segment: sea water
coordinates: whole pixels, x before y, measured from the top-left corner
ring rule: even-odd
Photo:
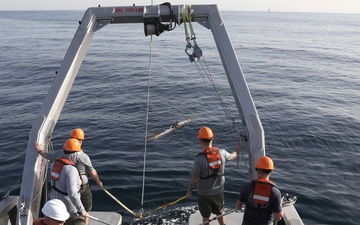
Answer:
[[[360,122],[359,86],[360,82],[360,41],[360,14],[332,14],[224,11],[222,14],[264,128],[267,154],[274,159],[276,168],[271,177],[283,193],[297,196],[296,207],[305,224],[357,224],[359,195],[360,149],[358,133]],[[106,189],[132,210],[138,212],[143,208],[145,212],[176,200],[186,194],[192,161],[200,149],[196,133],[202,125],[210,126],[216,135],[214,145],[233,151],[236,147],[232,134],[227,128],[228,121],[218,104],[211,96],[211,88],[201,77],[195,63],[191,63],[184,51],[186,45],[184,27],[179,25],[174,31],[164,33],[157,37],[144,37],[142,24],[108,25],[96,33],[53,133],[52,142],[56,149],[61,149],[72,128],[81,127],[85,132],[84,151],[89,155]],[[0,11],[0,159],[0,194],[19,194],[28,135],[31,126],[39,112],[84,12],[80,11]],[[183,224],[196,207],[196,198],[186,199],[164,209],[158,210],[146,222],[133,220],[133,216],[101,190],[91,181],[93,192],[93,210],[121,212],[125,224],[137,223],[160,224]],[[239,119],[211,33],[203,27],[194,24],[196,40],[203,52],[208,68],[222,99],[234,120],[239,124]],[[225,205],[228,210],[233,208],[240,189],[249,180],[246,161],[247,151],[240,159],[240,167],[236,166],[237,162],[228,162],[226,169]],[[160,133],[176,121],[186,120],[189,116],[192,120],[182,128],[154,141],[145,142],[145,137]],[[146,173],[143,177],[144,159]]]

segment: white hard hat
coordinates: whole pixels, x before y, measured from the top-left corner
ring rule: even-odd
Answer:
[[[43,207],[42,209],[42,213],[46,216],[55,220],[60,221],[64,221],[68,219],[70,215],[69,214],[65,205],[61,200],[57,199],[52,199],[48,201],[47,201]]]

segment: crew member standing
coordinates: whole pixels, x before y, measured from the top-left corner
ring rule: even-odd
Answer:
[[[235,159],[237,155],[237,151],[230,153],[224,149],[219,149],[213,146],[214,136],[212,130],[207,127],[202,127],[199,131],[198,136],[202,150],[202,152],[198,154],[194,161],[191,173],[191,178],[190,178],[188,191],[186,195],[187,198],[191,197],[193,189],[197,185],[198,192],[197,197],[199,211],[206,225],[210,224],[209,220],[212,213],[220,216],[224,211],[224,190],[225,178],[224,173],[226,161]],[[225,225],[225,219],[223,216],[217,218],[220,225]]]
[[[91,177],[100,188],[103,188],[103,184],[100,179],[97,172],[92,165],[92,163],[89,157],[82,149],[74,154],[74,158],[77,158],[75,163],[81,174],[84,184],[84,188],[80,192],[81,196],[81,200],[87,212],[91,211],[92,205],[92,195],[90,185],[87,175],[88,173]],[[35,143],[35,147],[41,156],[51,161],[53,161],[58,158],[63,157],[65,153],[62,151],[58,151],[50,153],[44,152],[44,151],[39,143]],[[78,140],[81,146],[83,141],[85,138],[84,131],[79,128],[74,128],[70,134],[70,137]]]
[[[102,182],[101,182],[97,172],[92,165],[90,158],[83,150],[82,150],[77,153],[77,160],[76,165],[80,172],[84,183],[84,189],[80,191],[81,196],[81,200],[86,210],[86,211],[90,211],[92,207],[92,195],[90,186],[87,175],[88,173],[91,177],[100,188],[103,188],[103,186]],[[85,138],[85,136],[83,130],[79,128],[74,128],[71,133],[69,137],[77,139],[80,143],[82,146],[82,143]]]
[[[256,225],[260,224],[267,225],[273,225],[273,219],[280,221],[283,216],[283,213],[281,203],[281,195],[280,190],[276,187],[274,183],[269,180],[270,174],[274,169],[274,164],[271,158],[264,156],[258,159],[255,169],[258,177],[256,180],[254,180],[246,185],[241,189],[239,197],[236,202],[236,207],[238,210],[242,209],[243,204],[245,204],[245,211],[242,225]]]
[[[52,189],[50,195],[51,199],[59,199],[64,202],[68,211],[71,217],[67,220],[66,225],[88,225],[87,213],[81,201],[80,196],[80,191],[83,187],[83,183],[79,171],[75,165],[76,156],[75,152],[81,151],[81,145],[79,141],[74,138],[69,138],[65,143],[63,147],[65,153],[63,157],[56,159],[52,167],[50,176]]]

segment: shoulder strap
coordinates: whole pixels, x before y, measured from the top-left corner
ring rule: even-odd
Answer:
[[[253,182],[257,183],[261,183],[269,185],[273,187],[276,187],[276,184],[273,182],[272,181],[260,178],[253,181]]]
[[[195,158],[199,156],[200,155],[206,155],[210,153],[212,153],[217,151],[220,149],[213,147],[209,148],[208,148],[197,154]]]

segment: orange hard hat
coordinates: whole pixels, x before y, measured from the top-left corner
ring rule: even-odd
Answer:
[[[68,139],[65,143],[63,147],[64,150],[77,152],[81,151],[81,145],[79,141],[80,140],[78,140],[74,138],[69,138],[71,139]]]
[[[73,129],[70,135],[71,138],[75,138],[80,140],[84,140],[85,139],[84,136],[84,131],[80,128],[76,128],[74,129]]]
[[[256,167],[254,168],[268,170],[273,170],[274,168],[274,164],[272,160],[272,159],[267,156],[263,156],[259,158],[256,164]]]
[[[203,139],[210,139],[214,137],[212,130],[208,127],[203,127],[199,130],[198,137],[198,138]]]

